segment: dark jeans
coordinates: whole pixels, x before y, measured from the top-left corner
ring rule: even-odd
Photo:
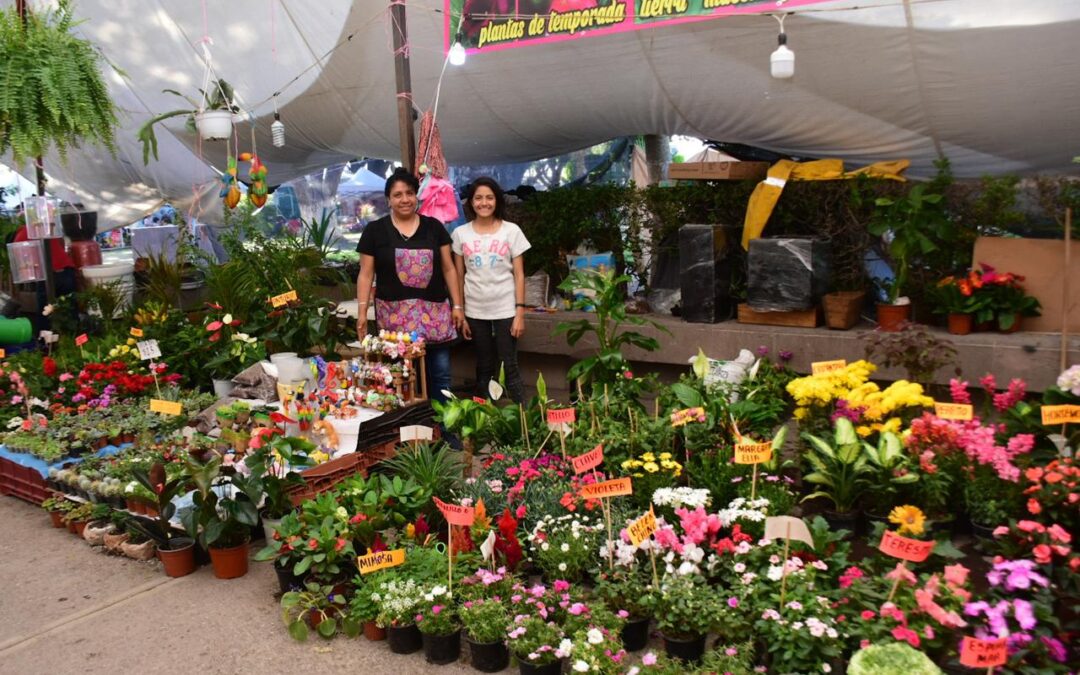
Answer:
[[[441,402],[446,402],[447,398],[442,392],[451,390],[450,350],[449,345],[428,345],[426,350],[425,363],[429,399]]]
[[[505,374],[505,388],[511,399],[516,403],[522,403],[524,399],[524,389],[518,366],[516,350],[516,338],[512,337],[510,331],[514,319],[486,320],[466,317],[472,332],[476,362],[477,396],[489,398],[488,385],[490,380],[497,377],[501,363]]]

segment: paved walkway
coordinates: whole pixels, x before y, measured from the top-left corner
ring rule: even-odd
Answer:
[[[267,563],[253,563],[247,576],[229,581],[217,580],[208,566],[185,578],[166,578],[157,560],[143,563],[105,554],[63,530],[52,528],[47,513],[32,505],[4,495],[0,505],[0,674],[27,675],[39,674],[200,673],[210,674],[328,672],[368,673],[393,671],[395,675],[431,672],[421,653],[405,656],[391,654],[385,644],[339,636],[328,642],[312,636],[306,644],[290,640],[281,621],[273,571]],[[461,662],[436,668],[440,675],[478,672]]]

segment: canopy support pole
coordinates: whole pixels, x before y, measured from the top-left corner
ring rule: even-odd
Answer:
[[[400,149],[403,166],[414,173],[416,169],[416,147],[414,125],[415,117],[412,99],[408,36],[406,21],[406,13],[405,0],[391,0],[390,7],[391,27],[394,51]]]

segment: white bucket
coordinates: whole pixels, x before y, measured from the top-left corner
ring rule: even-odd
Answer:
[[[98,286],[120,280],[121,289],[126,299],[122,306],[131,306],[134,298],[135,286],[133,273],[134,269],[134,263],[112,263],[99,265],[84,266],[80,270],[87,283],[91,286]]]
[[[212,381],[215,395],[219,400],[230,396],[235,386],[231,379],[216,379],[215,377]]]
[[[232,136],[233,114],[228,110],[208,110],[195,115],[195,122],[202,139],[206,141],[228,139]]]

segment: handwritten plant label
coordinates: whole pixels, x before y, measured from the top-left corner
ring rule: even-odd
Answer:
[[[6,356],[6,350],[4,349],[0,349],[0,358],[5,358]]]
[[[287,305],[290,302],[299,300],[295,290],[292,290],[285,293],[280,294],[271,298],[271,303],[272,307],[277,308]]]
[[[1071,423],[1080,423],[1080,405],[1055,405],[1041,407],[1042,423],[1045,425],[1053,425]]]
[[[636,547],[651,536],[658,529],[657,520],[651,506],[649,512],[633,522],[627,529],[627,533],[630,539],[632,545]]]
[[[703,407],[694,407],[672,412],[670,416],[671,422],[671,426],[675,428],[683,426],[691,422],[704,422],[705,418],[705,412]]]
[[[946,403],[934,402],[935,416],[943,420],[969,421],[973,419],[973,406],[969,404]]]
[[[136,342],[136,344],[141,360],[147,360],[161,357],[161,352],[158,344],[156,340],[153,339],[149,340]]]
[[[602,482],[583,485],[580,489],[581,496],[587,499],[599,499],[633,494],[631,478],[625,477]]]
[[[575,473],[579,474],[594,468],[602,463],[603,459],[603,445],[599,444],[593,449],[576,457],[572,457],[571,460]]]
[[[74,342],[76,346],[81,346],[86,344],[89,340],[88,335],[84,333],[76,337]]]
[[[814,546],[813,538],[807,525],[802,519],[791,516],[766,517],[764,538],[771,540],[782,540],[801,541],[812,547]]]
[[[879,550],[888,555],[906,561],[918,563],[927,559],[935,546],[935,541],[923,541],[901,536],[890,530],[886,530],[879,545]]]
[[[359,556],[357,560],[358,567],[361,574],[366,574],[383,569],[399,566],[404,563],[406,553],[404,549],[396,549],[394,550],[382,551]]]
[[[433,428],[423,425],[410,425],[408,426],[402,426],[399,431],[401,442],[422,441],[429,441],[433,439]]]
[[[176,416],[182,414],[183,410],[183,405],[179,402],[168,401],[159,399],[150,399],[150,410],[153,412],[158,412],[163,414]]]
[[[446,503],[436,497],[432,497],[436,506],[450,525],[469,526],[473,524],[475,517],[475,511],[474,507],[468,507],[460,505]]]
[[[141,328],[132,327],[130,330],[130,335],[137,338],[140,338],[144,336],[144,332]]]
[[[1006,638],[991,640],[982,640],[965,635],[962,641],[960,659],[962,665],[974,668],[990,668],[1006,664],[1008,659]]]
[[[552,409],[547,409],[547,422],[549,425],[556,424],[573,424],[576,420],[576,410],[570,406],[570,408]]]
[[[847,364],[845,360],[831,360],[833,361],[812,362],[811,367],[812,375],[821,375],[844,370]]]
[[[734,448],[734,460],[736,464],[758,464],[770,461],[772,457],[772,442],[754,443],[738,443]]]

